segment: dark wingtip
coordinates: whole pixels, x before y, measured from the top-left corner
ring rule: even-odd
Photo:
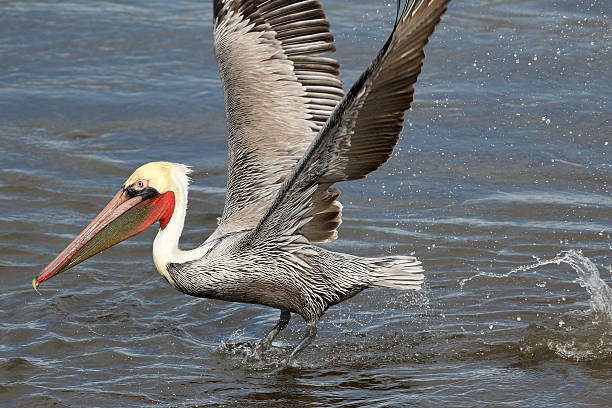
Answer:
[[[213,3],[213,15],[216,19],[222,7],[221,2],[222,4],[222,0],[214,0]]]

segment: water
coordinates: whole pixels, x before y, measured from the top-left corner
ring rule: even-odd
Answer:
[[[415,253],[427,266],[426,288],[417,294],[371,289],[327,311],[315,343],[299,357],[296,368],[273,376],[262,368],[283,356],[299,340],[305,325],[295,317],[262,363],[244,357],[266,328],[276,322],[278,312],[262,307],[190,298],[170,289],[154,271],[150,246],[156,231],[143,233],[32,290],[30,281],[92,219],[136,167],[150,160],[170,160],[192,165],[195,171],[183,245],[192,248],[214,229],[223,204],[225,179],[225,126],[221,92],[211,45],[212,8],[208,2],[116,2],[3,2],[0,6],[0,270],[4,288],[0,295],[0,405],[9,407],[82,406],[325,406],[360,407],[413,406],[607,406],[612,390],[610,295],[612,242],[610,64],[612,6],[606,1],[453,1],[426,50],[427,57],[402,139],[389,163],[363,181],[341,184],[344,221],[333,249],[366,256]],[[334,33],[345,86],[353,82],[384,41],[395,15],[395,6],[382,1],[326,0],[324,4]]]
[[[612,342],[610,329],[612,328],[612,288],[602,279],[596,266],[579,252],[570,249],[549,260],[539,260],[533,264],[518,267],[506,273],[482,272],[460,281],[461,288],[474,279],[480,277],[506,279],[512,274],[532,270],[536,270],[540,267],[553,264],[557,265],[564,264],[570,265],[576,273],[578,283],[590,294],[590,308],[583,311],[572,311],[565,316],[558,317],[557,325],[551,325],[547,321],[544,326],[538,325],[520,343],[520,350],[523,354],[534,355],[539,348],[544,348],[566,359],[578,361],[584,361],[604,359],[612,357]],[[538,283],[538,287],[546,287],[546,283]],[[522,320],[519,315],[516,320]]]

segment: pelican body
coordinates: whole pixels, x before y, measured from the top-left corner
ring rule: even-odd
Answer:
[[[136,169],[105,208],[33,281],[33,287],[157,223],[160,227],[153,244],[154,267],[171,286],[187,295],[228,301],[260,304],[281,310],[279,321],[258,344],[256,350],[262,352],[287,325],[292,312],[301,315],[307,323],[307,333],[283,362],[287,364],[315,338],[318,321],[328,308],[374,286],[405,290],[419,290],[424,277],[421,262],[412,256],[362,257],[331,251],[312,244],[337,239],[342,210],[334,183],[362,178],[388,160],[403,128],[404,113],[410,106],[424,56],[423,49],[450,0],[409,0],[399,12],[393,31],[381,51],[345,96],[338,74],[339,63],[324,54],[334,51],[333,40],[320,3],[312,0],[214,0],[214,33],[215,51],[223,84],[228,126],[228,174],[226,202],[217,229],[203,244],[192,250],[180,250],[179,243],[186,215],[190,169],[185,165],[167,162],[151,162]]]

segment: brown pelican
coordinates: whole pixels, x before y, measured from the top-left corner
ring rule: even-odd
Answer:
[[[320,3],[312,0],[214,0],[214,45],[225,96],[229,146],[227,196],[217,230],[200,246],[189,251],[178,248],[187,208],[189,168],[181,164],[158,162],[144,164],[129,177],[112,200],[72,243],[33,280],[34,288],[51,277],[132,236],[159,221],[159,231],[152,246],[155,268],[175,289],[193,296],[266,305],[280,310],[280,320],[257,345],[256,350],[264,350],[287,325],[292,312],[301,315],[307,323],[307,333],[285,359],[286,365],[315,338],[318,321],[328,308],[372,286],[407,290],[420,288],[423,278],[421,263],[411,255],[368,258],[334,252],[312,244],[336,239],[342,209],[334,183],[363,178],[389,159],[403,126],[404,113],[410,106],[424,56],[423,49],[450,0],[411,0],[400,9],[392,32],[380,52],[345,96],[338,75],[338,62],[323,55],[334,51],[333,38]]]

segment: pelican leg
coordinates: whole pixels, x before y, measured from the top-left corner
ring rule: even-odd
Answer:
[[[314,339],[317,333],[317,325],[318,321],[307,322],[307,332],[300,342],[291,352],[288,357],[283,360],[281,364],[281,370],[288,367],[297,354],[307,347]]]
[[[260,354],[271,345],[276,336],[283,330],[286,328],[289,322],[291,315],[290,311],[286,310],[281,310],[280,318],[276,325],[262,338],[256,346],[255,351],[258,355]]]

